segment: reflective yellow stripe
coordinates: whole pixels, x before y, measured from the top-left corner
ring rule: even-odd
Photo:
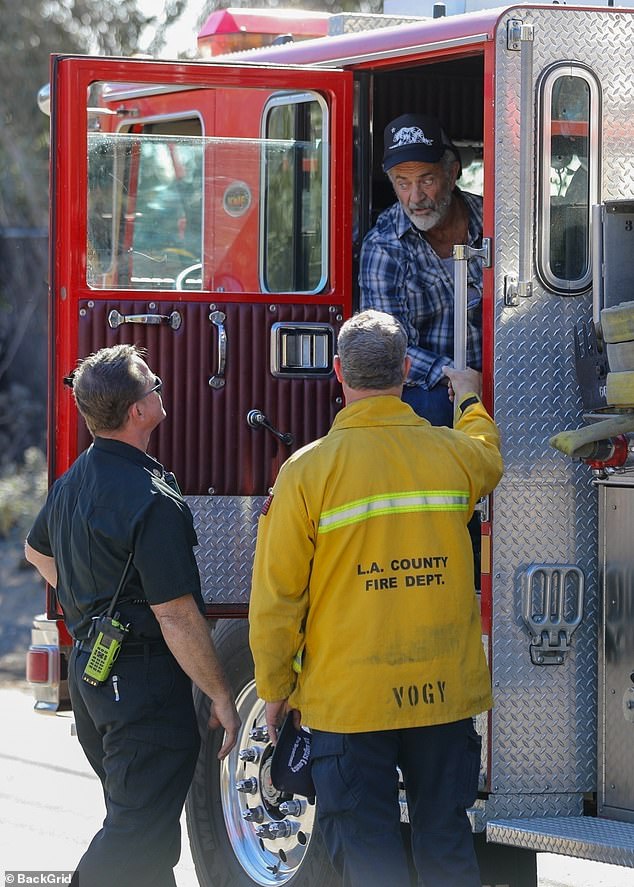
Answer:
[[[300,674],[302,671],[303,660],[304,644],[303,643],[296,653],[293,659],[292,664],[292,668],[295,673]]]
[[[323,512],[320,518],[318,532],[325,533],[352,524],[361,522],[371,518],[384,515],[428,511],[467,511],[469,504],[469,495],[467,491],[445,490],[432,490],[430,491],[417,491],[380,495],[354,501],[338,508]]]

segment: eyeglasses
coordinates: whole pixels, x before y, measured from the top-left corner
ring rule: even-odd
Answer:
[[[140,399],[142,399],[146,397],[153,392],[157,392],[160,396],[162,393],[162,388],[163,384],[161,378],[155,375],[155,382],[154,386],[144,393]]]

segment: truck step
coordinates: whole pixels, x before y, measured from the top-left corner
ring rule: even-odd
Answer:
[[[487,841],[539,851],[559,854],[630,867],[634,867],[634,824],[590,817],[550,817],[546,818],[524,818],[492,820],[487,823],[486,831]]]

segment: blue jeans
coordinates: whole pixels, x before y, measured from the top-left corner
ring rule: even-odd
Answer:
[[[410,405],[417,414],[427,419],[432,425],[453,427],[454,404],[449,400],[447,385],[439,384],[429,391],[417,386],[403,386],[402,400]]]
[[[332,863],[343,879],[344,887],[406,887],[412,883],[407,853],[400,825],[397,766],[401,768],[408,803],[413,858],[419,884],[425,887],[480,887],[481,883],[470,824],[466,812],[477,797],[481,742],[469,718],[457,722],[435,726],[360,733],[339,734],[312,730],[312,774],[316,790],[319,823]]]

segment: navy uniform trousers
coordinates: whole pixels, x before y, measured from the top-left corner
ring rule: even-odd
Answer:
[[[470,719],[437,726],[342,734],[312,730],[311,760],[319,823],[333,865],[343,878],[344,887],[408,887],[413,881],[400,823],[397,765],[401,769],[407,797],[411,832],[412,855],[419,883],[425,887],[480,887],[481,883],[470,824],[466,812],[477,797],[481,743]]]
[[[80,861],[71,884],[85,887],[175,887],[173,869],[180,856],[180,816],[193,775],[199,747],[199,735],[192,698],[191,682],[165,646],[139,643],[126,650],[125,645],[114,665],[111,677],[101,687],[94,687],[82,680],[82,674],[90,653],[76,649],[72,651],[69,670],[69,687],[79,741],[91,765],[101,780],[106,804],[106,818]]]

